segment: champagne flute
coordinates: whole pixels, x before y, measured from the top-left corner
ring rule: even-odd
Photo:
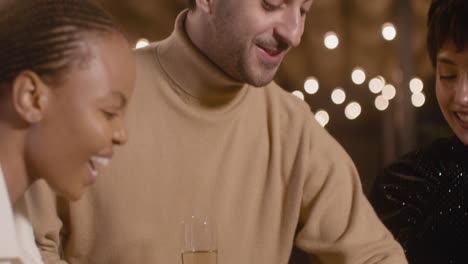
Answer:
[[[217,264],[217,246],[216,227],[214,221],[209,217],[205,216],[201,217],[192,216],[181,221],[182,245],[182,250],[181,254],[182,260],[182,264]]]

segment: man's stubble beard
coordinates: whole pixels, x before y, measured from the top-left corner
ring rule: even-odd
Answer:
[[[220,48],[217,52],[218,54],[214,60],[218,62],[216,63],[220,69],[232,78],[240,82],[246,83],[258,87],[264,86],[272,81],[279,67],[279,64],[275,64],[265,63],[261,61],[257,61],[256,53],[247,47],[240,45],[234,45],[228,50]],[[222,47],[222,43],[217,47]],[[250,48],[254,49],[257,47],[252,47]]]
[[[231,18],[232,14],[227,13],[226,15],[220,14],[214,22],[213,28],[214,34],[214,39],[212,47],[207,51],[211,53],[208,57],[226,74],[235,80],[240,82],[249,84],[257,87],[261,87],[266,85],[272,81],[278,69],[280,64],[276,65],[260,62],[255,64],[256,56],[254,40],[245,39],[229,33],[233,31],[231,23],[228,21],[235,21],[236,18]],[[251,52],[253,48],[255,50]]]

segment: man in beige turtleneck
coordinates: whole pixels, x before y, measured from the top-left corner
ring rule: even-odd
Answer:
[[[166,39],[137,51],[138,60],[137,88],[127,113],[130,140],[126,147],[119,151],[88,194],[78,203],[66,203],[53,197],[44,185],[39,185],[30,193],[29,202],[41,210],[33,211],[36,239],[46,263],[101,264],[157,263],[166,264],[181,264],[180,221],[188,216],[209,216],[217,221],[218,264],[285,264],[290,261],[292,249],[296,248],[308,255],[311,263],[388,264],[406,263],[402,249],[378,219],[362,191],[359,177],[351,160],[342,148],[314,119],[308,105],[276,86],[272,79],[288,50],[300,43],[307,11],[311,8],[312,0],[193,0],[189,8],[178,16],[173,34]]]

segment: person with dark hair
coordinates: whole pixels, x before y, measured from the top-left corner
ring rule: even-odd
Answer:
[[[468,2],[464,0],[434,0],[428,12],[428,30],[427,43],[429,56],[436,72],[436,96],[443,115],[455,135],[449,138],[441,138],[406,155],[385,169],[382,175],[378,177],[371,194],[370,199],[380,217],[405,249],[409,264],[430,264],[434,263],[461,264],[467,263],[466,249],[468,249],[468,106],[468,29]]]
[[[98,167],[105,166],[112,156],[114,145],[123,145],[127,138],[122,119],[122,114],[133,91],[135,75],[135,59],[125,38],[115,26],[110,16],[93,4],[84,0],[14,0],[1,2],[0,7],[0,218],[0,263],[18,263],[33,264],[42,263],[40,254],[35,244],[28,209],[41,210],[43,208],[28,208],[24,194],[30,186],[39,179],[45,180],[55,192],[68,199],[76,200],[81,197],[86,187],[95,182],[98,172]]]
[[[307,104],[280,88],[272,79],[287,52],[300,43],[308,10],[312,7],[312,0],[196,0],[194,8],[182,12],[176,20],[174,32],[166,39],[137,50],[137,85],[127,116],[132,141],[115,156],[114,163],[103,172],[111,178],[102,176],[82,200],[73,204],[55,201],[43,191],[36,192],[36,201],[58,207],[55,212],[37,214],[36,238],[47,263],[101,264],[156,263],[178,264],[182,261],[181,231],[180,222],[189,217],[208,217],[216,223],[217,247],[210,255],[217,254],[217,264],[272,264],[289,262],[294,248],[301,250],[314,263],[353,264],[406,263],[403,250],[379,219],[363,193],[358,174],[348,154],[315,120]],[[207,254],[201,253],[193,256],[202,258]]]

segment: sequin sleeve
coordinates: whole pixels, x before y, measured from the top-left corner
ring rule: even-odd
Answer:
[[[428,214],[433,198],[434,188],[425,178],[420,175],[422,172],[418,170],[418,160],[419,152],[415,152],[405,156],[397,162],[386,168],[380,177],[378,177],[370,196],[370,200],[376,211],[384,223],[391,231],[399,242],[401,243],[405,250],[409,247],[414,238],[424,235],[424,218]]]
[[[453,139],[437,140],[429,145],[405,156],[385,169],[381,175],[377,178],[373,189],[369,198],[377,213],[387,227],[403,247],[407,256],[409,263],[415,264],[448,263],[466,263],[465,251],[468,245],[467,232],[467,218],[465,193],[468,188],[466,158],[466,147]]]

